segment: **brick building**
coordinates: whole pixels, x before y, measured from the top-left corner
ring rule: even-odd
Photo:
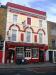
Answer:
[[[49,62],[53,62],[56,63],[56,23],[48,21],[47,20],[48,28],[48,49],[49,47],[48,54],[48,60]]]
[[[7,13],[6,8],[7,10],[6,6],[2,5],[0,5],[0,63],[2,63],[3,52],[4,44],[5,36],[6,24],[6,11]]]

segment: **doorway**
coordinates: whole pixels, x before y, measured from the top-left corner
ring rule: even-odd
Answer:
[[[41,51],[40,49],[39,54],[39,62],[44,62],[44,51]]]
[[[7,63],[14,63],[14,59],[15,53],[14,49],[10,49],[8,50],[7,59]]]
[[[49,62],[53,62],[53,51],[49,51]]]

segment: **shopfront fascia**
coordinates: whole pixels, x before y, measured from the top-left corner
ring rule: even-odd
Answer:
[[[9,41],[5,43],[5,63],[7,63],[7,57],[9,52],[7,52],[11,50],[9,49],[13,49],[14,51],[14,63],[16,63],[17,58],[23,58],[27,60],[29,64],[30,63],[35,63],[41,61],[39,60],[40,58],[40,50],[44,52],[46,51],[48,47],[44,45],[36,44],[22,43],[20,43],[10,42]],[[45,59],[45,54],[43,55],[44,57]]]

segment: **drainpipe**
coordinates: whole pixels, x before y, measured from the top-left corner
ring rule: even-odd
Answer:
[[[2,62],[4,65],[5,61],[5,42],[4,40],[3,52],[2,58]]]

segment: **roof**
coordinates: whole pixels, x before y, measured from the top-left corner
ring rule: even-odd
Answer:
[[[44,15],[46,15],[46,12],[38,10],[31,8],[24,6],[12,3],[9,2],[5,5],[8,6],[19,9],[24,10],[30,12],[37,14]]]

